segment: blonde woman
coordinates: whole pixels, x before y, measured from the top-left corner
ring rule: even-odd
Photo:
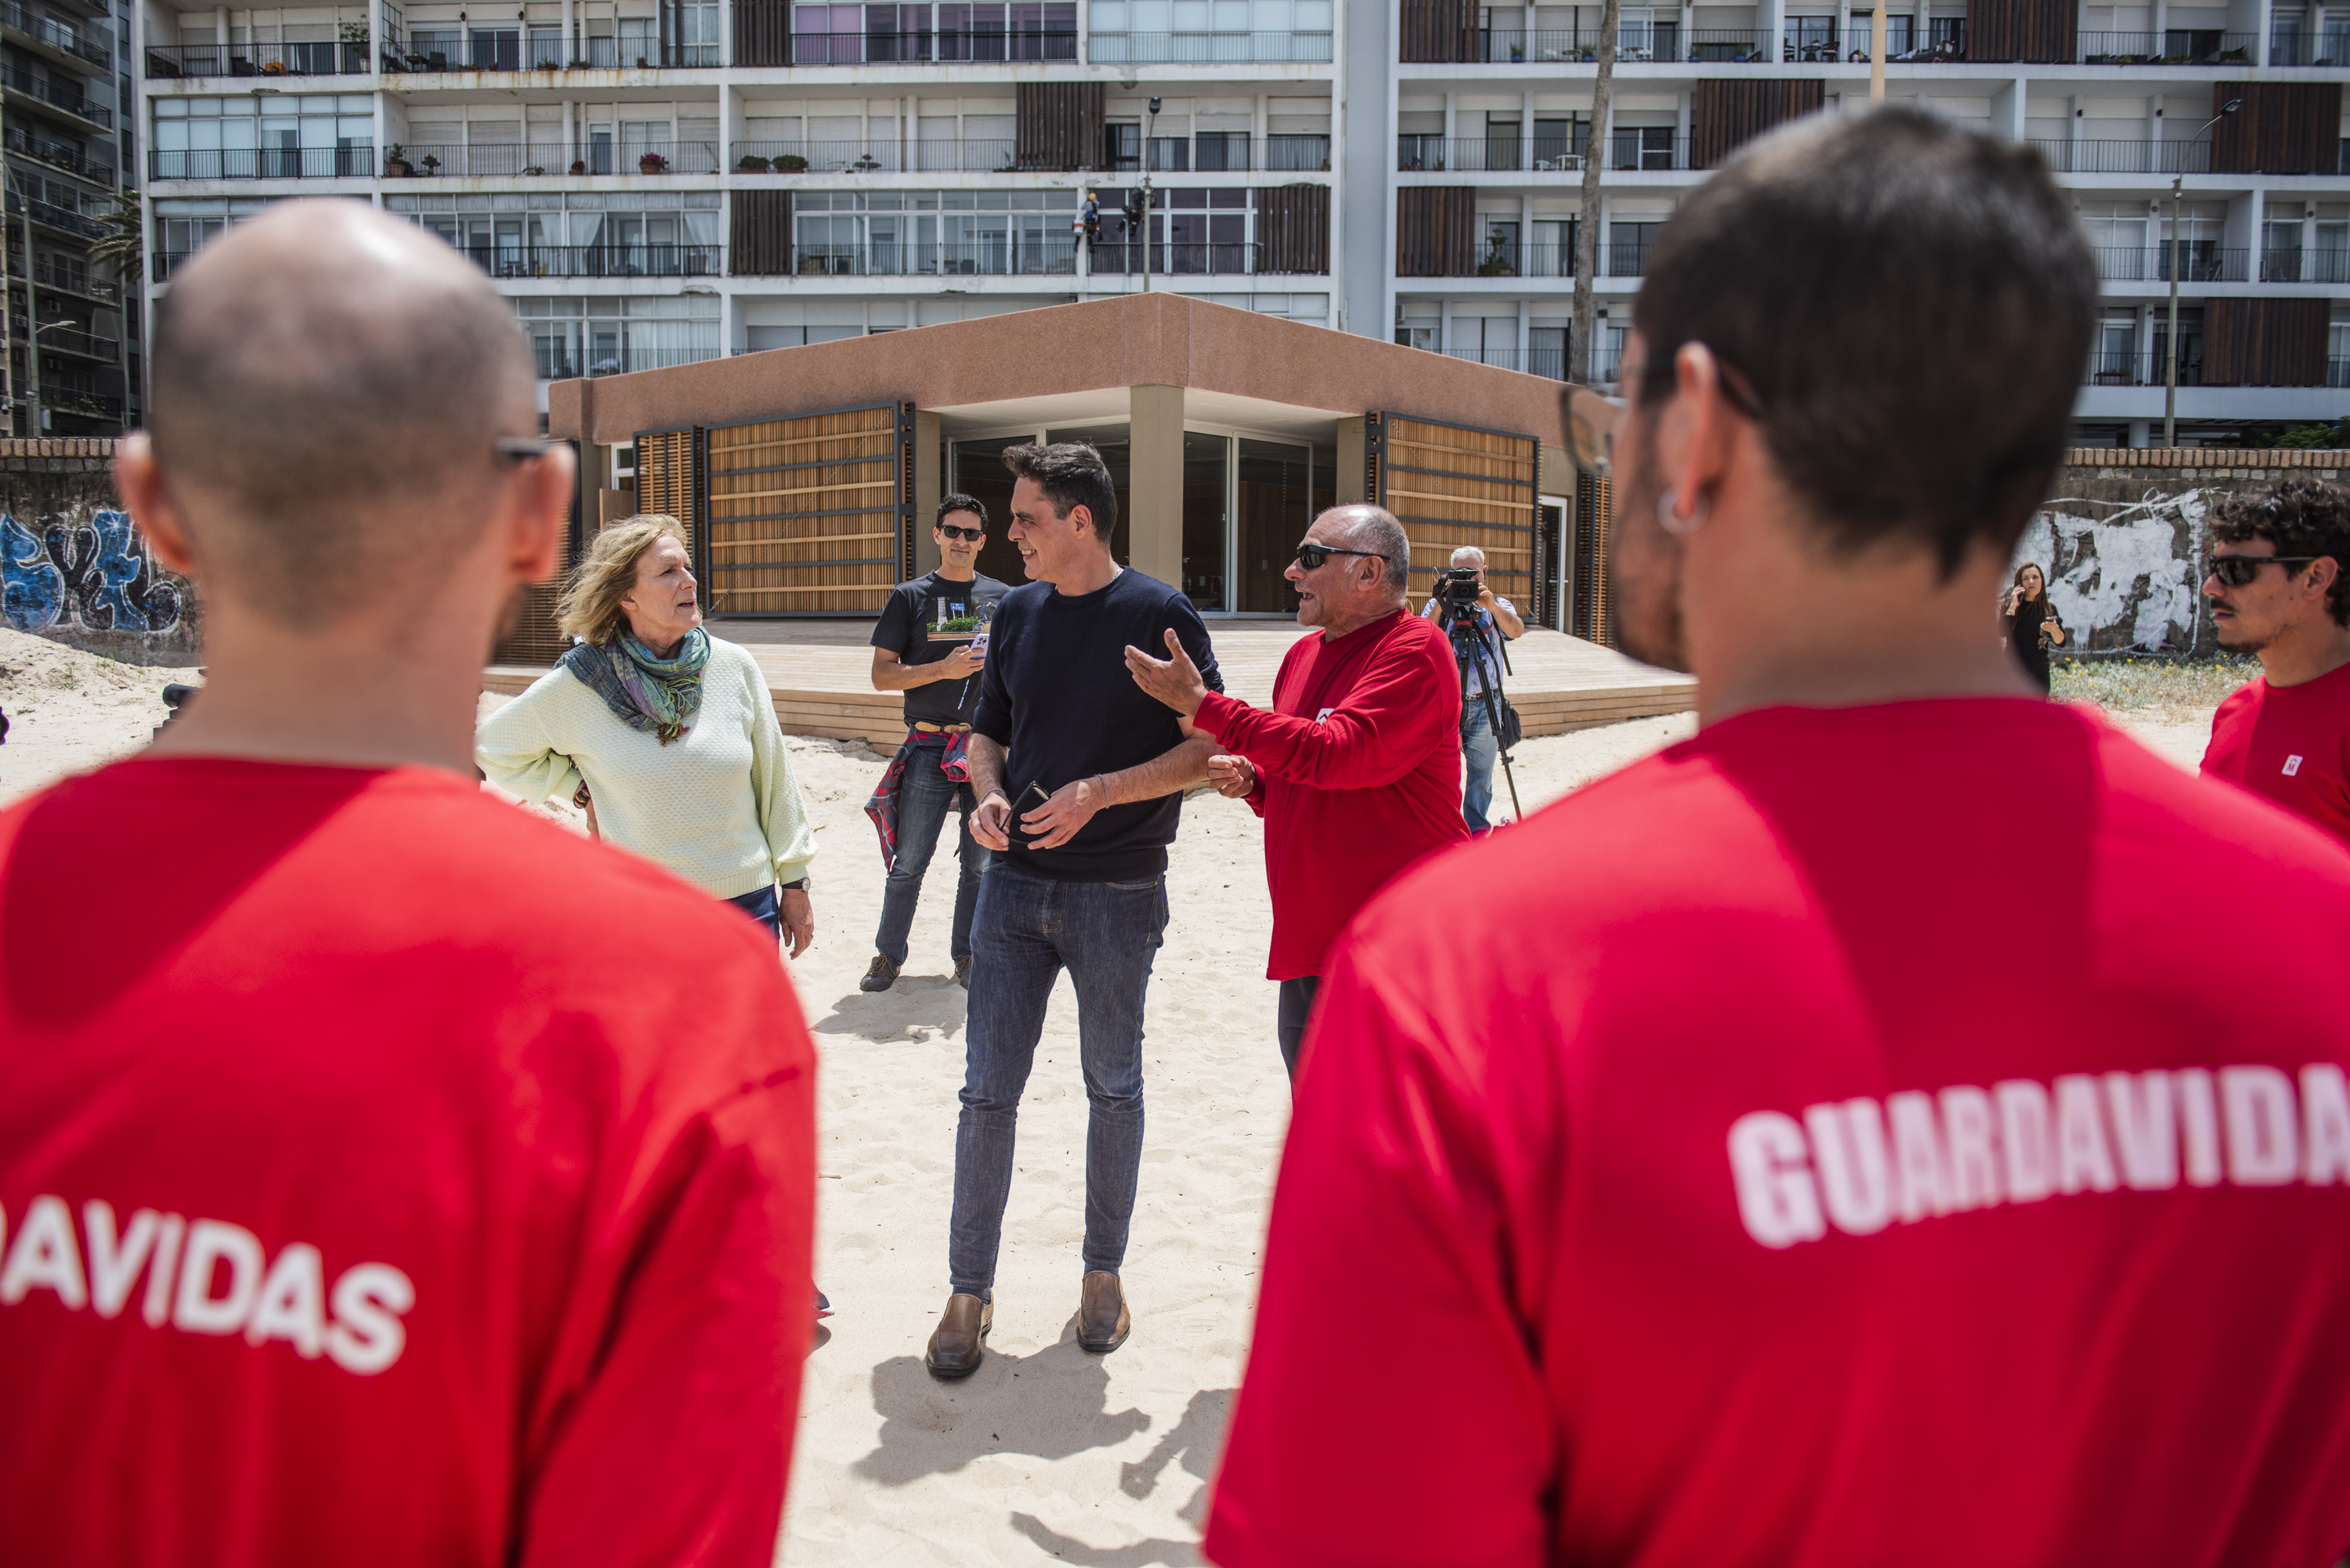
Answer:
[[[559,625],[580,640],[553,671],[492,715],[477,733],[477,760],[488,780],[530,802],[562,797],[590,805],[600,836],[665,867],[716,898],[734,902],[787,940],[794,958],[806,950],[815,930],[806,871],[815,851],[812,827],[761,670],[745,649],[710,637],[702,628],[682,529],[671,517],[648,514],[619,521],[598,535],[563,596]]]

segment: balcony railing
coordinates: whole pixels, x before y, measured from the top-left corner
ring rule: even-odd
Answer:
[[[151,178],[158,180],[243,180],[367,178],[379,172],[372,145],[362,143],[346,147],[219,150],[159,151],[150,152]]]
[[[723,273],[723,245],[672,243],[603,245],[530,245],[487,243],[456,247],[492,276],[502,278],[599,278],[717,276]]]
[[[103,239],[113,232],[102,223],[69,207],[38,199],[24,199],[11,192],[7,200],[7,211],[12,217],[21,213],[28,214],[33,222],[84,239]]]
[[[21,126],[9,126],[5,140],[7,150],[58,168],[90,182],[109,185],[114,182],[114,168],[111,157],[95,159],[68,144],[47,141]]]
[[[1530,160],[1519,136],[1513,133],[1503,136],[1449,139],[1437,135],[1402,134],[1398,139],[1398,171],[1412,172],[1492,172],[1524,171],[1539,174],[1564,174],[1580,172],[1584,159],[1564,142],[1539,139],[1532,145]]]
[[[2262,281],[2274,283],[2309,283],[2339,284],[2350,281],[2350,249],[2266,249],[2262,257]]]
[[[0,67],[0,86],[32,97],[62,111],[98,126],[111,128],[115,120],[111,109],[83,96],[78,88],[47,81],[13,62]]]
[[[2095,252],[2100,279],[2110,281],[2152,281],[2168,283],[2171,275],[2171,247],[2167,240],[2156,240],[2142,247],[2099,247]],[[2199,241],[2182,241],[2178,247],[2178,275],[2181,282],[2247,282],[2250,254],[2249,248],[2223,247]]]
[[[77,26],[54,17],[43,16],[12,0],[0,0],[0,26],[36,39],[50,47],[71,55],[109,72],[113,63],[113,43],[111,32],[104,27]]]
[[[1091,33],[1087,43],[1090,64],[1327,64],[1333,59],[1331,33],[1284,31],[1246,32]]]
[[[1457,347],[1443,351],[1446,357],[1495,368],[1513,369],[1555,380],[1566,379],[1565,351],[1559,348],[1533,348],[1522,352],[1514,348],[1477,348]]]
[[[408,178],[481,178],[553,176],[623,173],[650,175],[679,174],[705,175],[719,172],[719,143],[694,141],[631,149],[567,149],[561,143],[409,144],[400,149]]]
[[[36,261],[32,268],[33,281],[37,286],[70,292],[81,295],[111,297],[112,289],[105,284],[91,282],[86,265],[67,266],[63,262],[44,257]]]
[[[2076,142],[2051,140],[2033,140],[2029,144],[2039,152],[2053,171],[2063,173],[2207,173],[2210,171],[2210,145],[2208,140],[2154,142],[2140,140],[2091,140]]]
[[[2157,387],[2166,385],[2166,367],[2161,353],[2151,350],[2093,351],[2084,374],[2085,386]],[[2202,366],[2199,348],[2190,338],[2178,368],[2177,384],[2183,387],[2202,385]]]
[[[524,39],[512,33],[486,35],[447,47],[386,52],[380,68],[390,73],[422,74],[471,71],[506,72],[629,68],[714,68],[724,64],[720,45],[705,44],[639,47],[632,39],[623,43],[608,36],[585,38],[586,55],[576,55],[558,39]]]
[[[2350,65],[2350,28],[2336,26],[2316,33],[2295,30],[2276,29],[2272,32],[2270,53],[2272,66],[2342,67]]]
[[[1478,261],[1466,275],[1491,277],[1573,277],[1575,259],[1573,244],[1523,244],[1488,238]]]
[[[183,78],[367,75],[370,67],[369,51],[365,45],[322,40],[318,42],[172,45],[149,45],[146,49],[148,75],[155,79]]]
[[[577,344],[540,338],[535,340],[539,379],[551,380],[612,375],[702,362],[721,357],[715,345],[690,348],[627,346],[592,360]]]
[[[1149,271],[1158,276],[1211,275],[1272,275],[1277,271],[1265,265],[1264,247],[1261,243],[1154,242],[1149,245]],[[1137,275],[1144,271],[1144,246],[1139,242],[1111,241],[1092,245],[1087,261],[1091,274],[1097,275]]]
[[[1075,274],[1076,247],[1064,236],[1009,234],[965,241],[921,244],[873,241],[859,244],[834,245],[800,244],[794,247],[794,270],[800,275],[854,276],[993,275],[1045,275]]]
[[[21,315],[13,315],[11,320],[19,337],[33,337],[42,350],[62,352],[113,362],[119,358],[119,340],[66,326],[44,326],[35,333],[28,318]]]
[[[1154,137],[1148,140],[1141,151],[1114,151],[1099,159],[1099,167],[1108,171],[1195,172],[1236,172],[1258,170],[1279,171],[1326,171],[1329,166],[1330,139],[1326,133],[1286,133],[1268,135],[1261,144],[1246,132],[1208,132],[1192,137]]]
[[[2328,388],[2337,389],[2350,387],[2350,358],[2341,357],[2331,357],[2328,360],[2327,377],[2325,384]]]
[[[1077,41],[1075,30],[1026,28],[1004,32],[910,31],[848,33],[797,32],[791,40],[794,66],[933,63],[1074,62],[1077,57]]]
[[[107,421],[120,421],[124,407],[120,397],[68,384],[53,384],[44,377],[39,400],[41,405],[52,410]]]
[[[734,142],[729,166],[735,173],[820,174],[882,172],[1009,172],[1017,170],[1015,141],[1008,137],[918,141],[903,148],[896,140],[819,141],[785,140]]]
[[[2239,65],[2251,63],[2257,47],[2257,36],[2251,33],[2171,29],[2162,33],[2148,32],[2085,31],[2078,34],[2079,63],[2119,66]]]

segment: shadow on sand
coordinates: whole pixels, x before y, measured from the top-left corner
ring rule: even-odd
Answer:
[[[877,1448],[851,1466],[857,1474],[887,1486],[901,1486],[929,1474],[956,1470],[984,1454],[1021,1454],[1054,1461],[1118,1443],[1150,1428],[1150,1417],[1139,1409],[1107,1410],[1108,1374],[1103,1360],[1078,1348],[1073,1314],[1058,1343],[1021,1358],[990,1351],[976,1372],[957,1382],[931,1378],[918,1355],[895,1356],[876,1366],[872,1375],[873,1407],[884,1418]]]

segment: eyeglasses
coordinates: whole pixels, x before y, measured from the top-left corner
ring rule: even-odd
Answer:
[[[1305,571],[1319,570],[1332,556],[1376,556],[1378,553],[1336,548],[1315,544],[1305,544],[1299,546],[1295,555],[1295,562]]]
[[[537,438],[504,437],[494,440],[494,449],[497,456],[507,461],[518,463],[536,460],[544,456],[550,451],[554,443],[548,440]]]
[[[977,542],[984,538],[984,529],[945,524],[941,524],[936,525],[939,533],[948,539],[973,542]]]
[[[2240,555],[2208,556],[2204,562],[2207,576],[2216,576],[2224,586],[2240,587],[2250,585],[2256,577],[2262,567],[2272,565],[2301,565],[2329,557],[2314,556],[2290,557],[2276,556]]]

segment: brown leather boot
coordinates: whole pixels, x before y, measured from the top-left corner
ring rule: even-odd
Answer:
[[[992,1327],[993,1305],[973,1295],[960,1293],[951,1295],[940,1323],[928,1343],[923,1363],[933,1376],[944,1379],[966,1377],[979,1366],[983,1355],[983,1340]]]
[[[1097,1270],[1083,1276],[1078,1320],[1078,1343],[1085,1351],[1103,1355],[1114,1351],[1125,1342],[1130,1331],[1130,1315],[1125,1301],[1118,1274]]]

